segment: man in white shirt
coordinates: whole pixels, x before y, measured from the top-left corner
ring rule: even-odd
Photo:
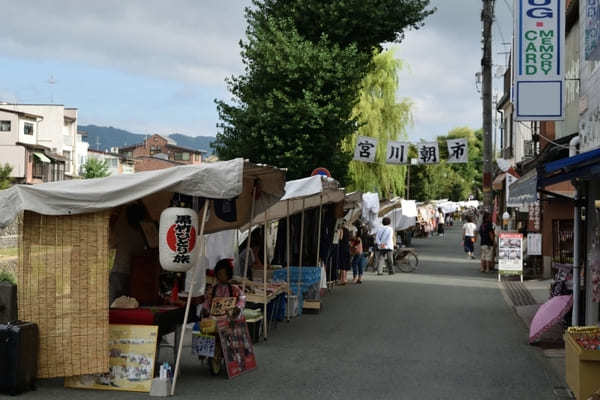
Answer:
[[[382,259],[385,260],[389,275],[394,274],[393,265],[393,258],[394,242],[393,238],[394,232],[390,225],[391,221],[387,216],[382,221],[383,226],[379,228],[376,234],[375,243],[377,247],[376,259],[377,271],[377,275],[383,275],[383,270]]]

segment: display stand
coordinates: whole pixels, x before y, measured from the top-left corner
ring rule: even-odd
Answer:
[[[498,247],[499,251],[498,256],[498,281],[501,282],[503,275],[511,276],[518,275],[520,276],[520,281],[523,282],[523,235],[518,233],[512,233],[504,232],[499,234],[498,239],[499,243]]]

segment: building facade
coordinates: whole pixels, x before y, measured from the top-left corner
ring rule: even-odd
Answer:
[[[201,164],[205,151],[186,148],[177,145],[172,141],[157,134],[154,134],[141,143],[123,148],[119,149],[119,154],[136,161],[136,171],[153,169],[152,166],[160,166],[164,168],[168,166],[191,164]],[[162,161],[152,162],[153,157]]]
[[[104,152],[96,150],[89,149],[87,154],[87,158],[91,160],[91,158],[106,162],[109,169],[109,175],[130,174],[135,173],[135,164],[134,160],[125,158],[125,157],[119,154],[111,152]],[[84,174],[83,168],[81,169],[80,174]]]

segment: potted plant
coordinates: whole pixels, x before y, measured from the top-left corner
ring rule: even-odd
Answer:
[[[17,319],[17,289],[15,277],[10,273],[6,271],[0,271],[0,323],[6,323]]]

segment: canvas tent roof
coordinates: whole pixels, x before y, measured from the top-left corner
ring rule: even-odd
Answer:
[[[278,202],[268,209],[266,213],[260,210],[255,214],[254,223],[263,223],[267,218],[267,221],[279,219],[286,217],[289,203],[289,214],[292,215],[302,211],[302,210],[317,207],[321,204],[321,198],[323,204],[339,202],[344,200],[344,192],[336,180],[320,175],[316,175],[310,177],[289,181],[285,183],[285,194]]]
[[[113,208],[138,200],[142,200],[152,218],[156,221],[164,208],[169,207],[174,192],[196,197],[214,199],[236,199],[237,220],[226,223],[215,216],[212,209],[209,215],[206,229],[207,233],[240,227],[249,221],[253,185],[255,181],[259,180],[260,193],[256,196],[256,210],[261,212],[279,200],[284,192],[285,171],[272,167],[249,163],[240,158],[234,160],[205,164],[180,166],[161,170],[111,176],[104,178],[54,182],[35,185],[16,185],[6,190],[0,191],[0,228],[8,225],[22,211],[27,210],[46,215],[66,215],[90,213]]]

